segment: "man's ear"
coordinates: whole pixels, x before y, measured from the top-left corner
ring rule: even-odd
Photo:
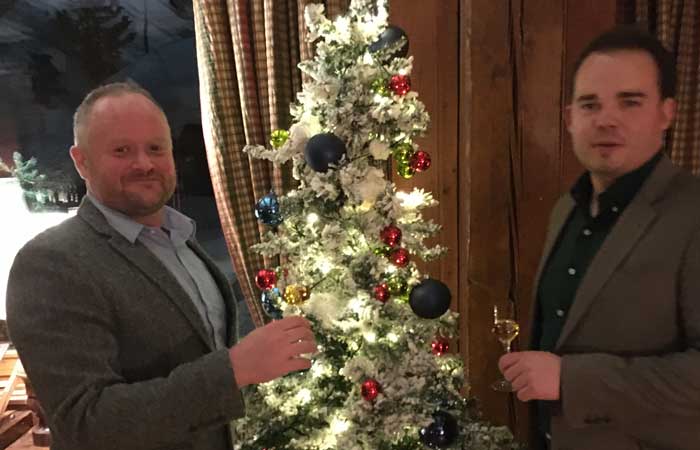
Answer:
[[[667,98],[662,101],[661,110],[663,122],[663,129],[666,130],[671,126],[676,115],[677,107],[677,103],[675,99],[671,98]]]
[[[75,145],[70,148],[69,153],[74,163],[76,169],[82,179],[85,180],[87,179],[87,175],[89,171],[87,158],[84,150]]]
[[[563,112],[563,116],[566,127],[569,132],[571,132],[572,120],[572,105],[570,105],[572,104],[566,105]]]

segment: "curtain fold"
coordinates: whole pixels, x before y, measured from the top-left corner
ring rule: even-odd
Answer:
[[[194,0],[195,25],[202,119],[209,168],[222,227],[233,266],[241,285],[252,320],[257,327],[264,323],[265,316],[258,298],[260,293],[254,283],[255,274],[260,269],[277,265],[277,261],[269,261],[250,251],[250,246],[259,242],[267,228],[255,219],[254,202],[272,189],[280,196],[292,185],[288,169],[275,167],[268,162],[250,158],[241,150],[248,144],[268,145],[270,133],[277,129],[287,129],[291,124],[289,107],[303,83],[297,66],[300,60],[310,57],[312,49],[305,39],[306,33],[303,21],[304,7],[313,0]],[[332,16],[347,10],[348,0],[327,0],[326,7]]]
[[[677,78],[677,96],[678,108],[675,122],[667,137],[667,148],[674,163],[689,170],[696,175],[700,175],[700,80],[699,76],[700,58],[700,38],[699,34],[700,0],[621,0],[618,5],[618,9],[624,12],[622,22],[627,23],[636,23],[647,28],[651,32],[655,34],[676,57]]]

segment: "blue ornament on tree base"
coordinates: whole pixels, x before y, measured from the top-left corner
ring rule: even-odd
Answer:
[[[315,171],[324,173],[328,170],[330,165],[334,165],[338,163],[346,153],[346,147],[344,142],[338,137],[331,133],[321,133],[310,138],[306,145],[304,154],[307,165]]]
[[[282,223],[279,201],[275,193],[271,191],[271,192],[263,197],[256,203],[255,210],[255,216],[263,223],[274,227]]]
[[[281,295],[279,289],[275,287],[268,291],[263,292],[261,299],[261,304],[265,313],[272,319],[277,320],[282,319],[282,310],[280,309],[278,300]]]
[[[440,281],[428,278],[423,281],[412,289],[409,298],[409,303],[414,313],[421,318],[430,319],[438,318],[448,310],[451,302],[451,294],[449,289],[445,284]]]
[[[445,448],[451,445],[459,434],[458,425],[456,419],[446,412],[442,411],[437,411],[433,416],[434,422],[427,427],[421,429],[419,433],[420,441],[427,446],[433,449]]]

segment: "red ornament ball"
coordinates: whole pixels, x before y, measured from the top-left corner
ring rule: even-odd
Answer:
[[[414,153],[410,159],[409,166],[417,172],[422,172],[428,170],[431,165],[431,158],[428,152],[419,150]]]
[[[266,269],[260,269],[255,278],[255,282],[258,287],[263,290],[268,290],[272,288],[276,285],[277,281],[277,276],[274,270]]]
[[[382,283],[374,287],[373,292],[374,290],[374,298],[380,302],[384,303],[389,300],[390,294],[389,289],[387,283]]]
[[[404,267],[408,264],[410,260],[410,256],[408,250],[401,248],[396,248],[390,253],[389,258],[392,262],[394,264],[399,267]]]
[[[390,79],[389,83],[389,87],[393,93],[397,95],[402,96],[408,93],[411,89],[411,81],[409,76],[405,75],[393,75]]]
[[[366,401],[370,402],[376,399],[381,391],[381,386],[376,380],[372,379],[368,379],[362,383],[361,392],[362,396]]]
[[[393,247],[399,245],[402,237],[402,233],[400,229],[394,225],[390,225],[381,230],[380,235],[381,240],[387,245]]]
[[[449,351],[449,342],[446,338],[438,337],[431,343],[432,353],[438,356],[441,356]]]

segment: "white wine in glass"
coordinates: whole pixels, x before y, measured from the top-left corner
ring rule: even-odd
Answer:
[[[511,352],[511,342],[518,336],[520,329],[519,324],[515,321],[511,319],[503,319],[498,317],[498,307],[494,305],[494,327],[492,328],[492,332],[503,346],[505,354]],[[508,381],[503,378],[496,381],[491,385],[492,389],[501,392],[512,392],[513,389],[509,381]]]

